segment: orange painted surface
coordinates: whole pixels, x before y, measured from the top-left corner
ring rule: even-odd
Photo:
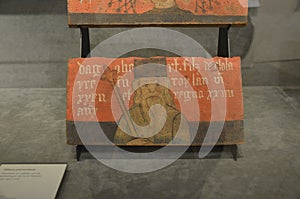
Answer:
[[[150,11],[156,8],[161,10],[162,14],[164,9],[157,8],[157,3],[154,2],[159,2],[159,0],[122,0],[118,1],[112,0],[68,0],[68,13],[87,13],[110,14],[142,14],[146,12]],[[227,16],[246,16],[248,11],[248,0],[168,0],[173,2],[173,7],[189,11],[195,15],[204,15]]]
[[[216,110],[222,110],[226,109],[225,121],[240,120],[244,118],[242,86],[240,62],[240,57],[228,58],[217,58],[209,59],[197,57],[196,58],[170,57],[166,59],[169,83],[177,109],[181,111],[189,121],[211,121],[211,113],[212,101],[225,101],[225,106],[216,108]],[[115,59],[109,58],[90,58],[86,59],[80,58],[69,60],[67,87],[67,109],[66,118],[70,121],[89,121],[116,122],[123,114],[115,94],[113,94],[113,85],[99,75],[104,72],[104,68],[108,65],[111,70],[117,72],[115,77],[120,79],[115,85],[127,109],[133,105],[133,100],[134,94],[132,86],[134,75],[133,71],[128,71],[134,67],[134,59],[140,59],[132,57]],[[200,110],[200,117],[196,117],[194,113],[195,107],[195,101],[198,105]],[[214,121],[221,121],[225,118],[216,111]],[[193,90],[186,89],[189,84]],[[216,70],[218,67],[220,74]]]

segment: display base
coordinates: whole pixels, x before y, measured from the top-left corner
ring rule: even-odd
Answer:
[[[234,144],[232,145],[218,145],[214,146],[207,156],[204,158],[208,159],[227,158],[233,158],[236,162],[238,158],[242,157],[239,151],[239,149],[238,145]],[[77,161],[80,161],[81,155],[82,153],[86,153],[91,156],[90,151],[98,153],[102,153],[102,158],[111,158],[111,154],[115,151],[115,146],[90,146],[86,147],[83,145],[76,145],[76,155]],[[130,152],[139,153],[149,153],[158,150],[163,147],[155,146],[118,146],[122,149]],[[189,146],[185,152],[180,158],[185,159],[195,159],[199,158],[198,156],[201,146]],[[172,146],[174,150],[173,152],[180,151],[182,151],[182,147],[185,147],[183,146]],[[123,157],[114,156],[114,158],[121,158]],[[166,157],[164,153],[162,157]]]

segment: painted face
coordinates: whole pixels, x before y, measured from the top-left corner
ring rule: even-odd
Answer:
[[[158,104],[162,104],[163,106],[164,102],[163,97],[163,93],[165,88],[159,84],[153,83],[149,83],[151,84],[146,84],[140,87],[141,91],[142,97],[145,101],[149,108],[153,105]]]
[[[148,83],[150,84],[146,84],[142,86],[141,87],[142,97],[145,99],[150,97],[154,97],[157,96],[161,97],[161,96],[163,92],[164,87],[159,84],[155,83]]]

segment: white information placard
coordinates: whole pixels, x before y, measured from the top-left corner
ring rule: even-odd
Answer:
[[[8,199],[37,199],[35,198],[51,199],[55,198],[56,195],[68,164],[2,164],[0,167],[0,198]]]

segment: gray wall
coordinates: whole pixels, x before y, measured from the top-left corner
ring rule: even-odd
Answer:
[[[300,54],[299,50],[300,44],[300,27],[299,23],[300,15],[300,11],[297,9],[299,5],[299,0],[260,0],[261,6],[258,10],[256,15],[252,15],[252,21],[254,25],[255,29],[255,34],[251,50],[250,50],[249,54],[252,54],[253,60],[255,62],[265,62],[274,61],[289,60],[300,59]]]

